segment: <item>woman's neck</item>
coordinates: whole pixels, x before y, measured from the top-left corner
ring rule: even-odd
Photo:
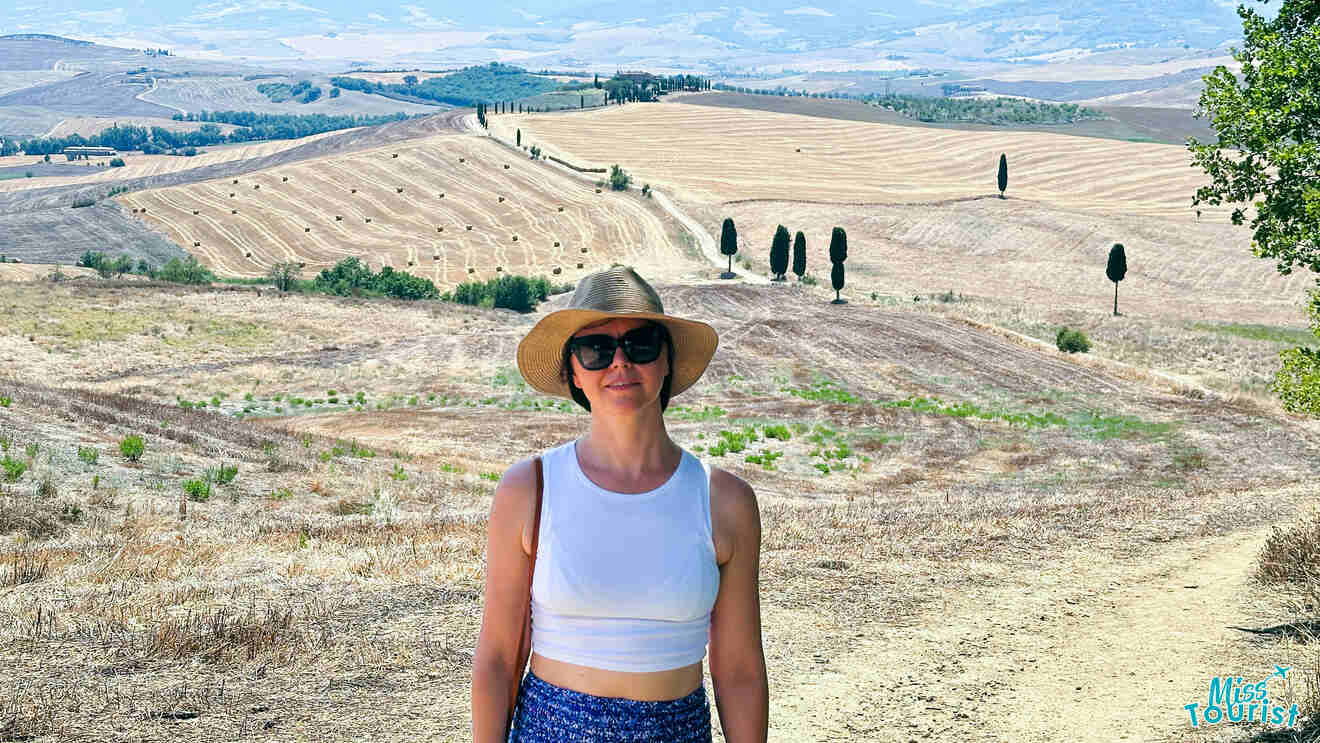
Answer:
[[[680,449],[669,437],[662,417],[657,415],[629,419],[614,417],[598,419],[594,417],[588,434],[579,441],[577,449],[580,458],[588,467],[610,473],[612,478],[626,482],[647,482],[657,473],[670,473],[674,468],[674,461],[682,456]]]

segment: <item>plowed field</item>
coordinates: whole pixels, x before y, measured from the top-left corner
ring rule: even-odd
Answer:
[[[274,262],[294,260],[306,263],[306,275],[351,256],[365,257],[372,266],[388,265],[423,276],[444,287],[472,278],[491,278],[503,272],[551,275],[552,268],[562,269],[561,280],[570,280],[617,260],[656,271],[682,264],[682,255],[667,234],[665,223],[636,197],[604,193],[480,138],[448,134],[358,152],[315,159],[244,175],[124,195],[119,201],[135,212],[222,275],[262,276]]]

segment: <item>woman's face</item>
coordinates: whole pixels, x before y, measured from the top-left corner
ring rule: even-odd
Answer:
[[[573,376],[572,384],[580,388],[590,403],[592,411],[633,411],[655,404],[658,408],[661,388],[669,371],[668,354],[662,343],[661,352],[654,362],[638,365],[627,358],[622,347],[616,348],[611,365],[596,371],[585,369],[575,354],[570,354]],[[606,322],[577,330],[573,338],[599,334],[609,335],[617,339],[629,331],[649,325],[648,320],[633,318],[614,318]]]

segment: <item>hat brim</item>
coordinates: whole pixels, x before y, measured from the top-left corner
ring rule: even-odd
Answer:
[[[701,377],[713,356],[718,344],[718,335],[713,327],[705,323],[652,312],[614,312],[585,309],[562,309],[551,313],[540,320],[520,343],[517,350],[517,364],[523,379],[536,390],[549,395],[572,398],[570,387],[560,376],[564,345],[572,335],[585,326],[615,318],[649,319],[665,325],[675,346],[670,396],[675,396],[687,389]]]

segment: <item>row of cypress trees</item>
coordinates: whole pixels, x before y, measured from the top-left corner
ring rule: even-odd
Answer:
[[[839,295],[845,284],[845,274],[844,263],[847,258],[847,235],[843,227],[835,226],[832,231],[829,254],[832,266],[831,275],[832,287],[836,292],[836,299],[831,303],[840,304],[847,303]],[[773,238],[770,253],[770,266],[773,276],[772,281],[785,281],[789,263],[790,238],[788,229],[780,223]],[[736,228],[732,218],[726,218],[722,225],[720,247],[721,253],[729,257],[728,270],[720,276],[727,279],[736,277],[731,268],[732,257],[738,252]],[[806,239],[803,231],[798,231],[792,240],[792,270],[801,282],[806,273]]]

